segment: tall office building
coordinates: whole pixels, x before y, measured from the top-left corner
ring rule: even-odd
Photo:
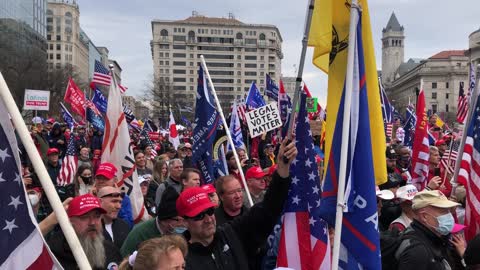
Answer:
[[[56,0],[48,0],[47,19],[48,63],[49,69],[58,69],[71,66],[74,72],[78,74],[80,79],[85,82],[88,82],[89,76],[89,46],[90,40],[80,27],[79,20],[80,13],[78,5],[76,1]]]
[[[18,106],[23,104],[24,91],[26,88],[33,89],[45,89],[47,84],[46,79],[47,68],[45,59],[47,58],[47,45],[45,37],[46,30],[45,21],[46,0],[0,0],[0,70],[6,81]]]
[[[161,113],[160,117],[168,116],[168,107],[171,106],[173,110],[177,108],[194,107],[198,76],[197,72],[200,61],[200,55],[204,56],[219,99],[224,109],[229,108],[234,99],[242,99],[253,81],[263,94],[265,86],[265,74],[270,74],[277,82],[281,75],[282,43],[282,37],[277,27],[273,25],[261,24],[250,24],[239,21],[231,14],[226,18],[217,18],[201,16],[194,12],[191,16],[183,20],[170,21],[166,20],[153,20],[151,48],[155,80],[161,84],[161,92],[158,97]]]

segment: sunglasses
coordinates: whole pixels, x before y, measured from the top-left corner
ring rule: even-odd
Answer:
[[[101,197],[99,198],[112,197],[116,197],[114,198],[119,197],[121,197],[121,193],[112,193],[104,195]]]
[[[193,217],[187,217],[187,218],[195,221],[199,221],[204,219],[205,217],[205,215],[212,216],[214,213],[214,208],[210,208],[206,210]]]

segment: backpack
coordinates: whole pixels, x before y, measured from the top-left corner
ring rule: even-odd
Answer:
[[[382,262],[382,270],[398,270],[399,259],[402,253],[408,248],[414,245],[423,245],[422,240],[413,233],[413,229],[410,227],[401,232],[395,228],[380,233],[381,258]],[[428,250],[431,250],[426,244]]]

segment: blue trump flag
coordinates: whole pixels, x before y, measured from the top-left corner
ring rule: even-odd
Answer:
[[[105,123],[103,117],[100,112],[96,107],[91,101],[87,99],[86,101],[87,106],[86,107],[86,119],[91,123],[94,128],[100,131],[103,131],[105,127]]]
[[[342,141],[344,104],[346,95],[342,94],[335,127],[329,162],[322,194],[320,214],[330,225],[334,225],[337,202],[337,193],[340,170],[340,158],[347,158],[345,186],[345,207],[342,220],[340,258],[340,267],[344,269],[381,269],[381,263],[378,224],[377,206],[376,202],[374,168],[372,154],[372,145],[370,131],[370,125],[366,83],[360,17],[357,26],[357,34],[355,52],[352,100],[351,109],[351,118],[348,142]],[[348,143],[348,153],[347,157],[341,157],[341,147],[342,143]]]
[[[92,99],[93,104],[94,104],[101,113],[105,114],[107,111],[107,105],[108,101],[107,99],[101,92],[97,87],[96,89],[95,87],[94,92]]]
[[[257,87],[256,86],[255,82],[252,82],[252,84],[250,88],[245,102],[248,107],[248,109],[255,109],[266,105],[265,101],[261,95]]]
[[[67,109],[62,103],[60,103],[62,116],[65,122],[66,123],[67,123],[71,131],[74,127],[76,123],[76,122],[71,114]]]
[[[265,94],[269,97],[275,100],[279,99],[278,98],[279,92],[279,88],[271,78],[268,73],[267,75],[266,73],[266,81]]]
[[[410,147],[410,149],[413,145],[413,140],[415,136],[416,116],[416,115],[412,107],[408,106],[406,110],[406,121],[404,127],[403,127],[405,132],[404,145]]]
[[[210,92],[205,76],[203,68],[200,65],[198,73],[198,82],[195,113],[194,127],[192,141],[193,139],[192,152],[193,150],[192,158],[192,162],[202,173],[203,183],[207,184],[209,183],[213,183],[214,179],[213,152],[213,142],[216,136],[217,129],[220,121],[220,117],[215,107],[209,102],[212,100]]]

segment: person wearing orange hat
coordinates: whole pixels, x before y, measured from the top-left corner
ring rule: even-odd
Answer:
[[[75,198],[70,202],[67,213],[73,228],[79,239],[82,247],[87,257],[92,269],[105,269],[113,264],[118,264],[123,260],[118,250],[113,243],[105,240],[103,233],[101,218],[106,212],[101,206],[100,202],[97,198],[90,194],[86,194]],[[55,256],[65,269],[77,269],[77,263],[63,233],[59,232],[51,235],[47,240],[48,245]]]
[[[268,174],[263,171],[261,167],[255,166],[248,169],[245,176],[247,184],[253,203],[256,204],[263,201],[266,190],[266,177]],[[246,190],[243,190],[244,195],[243,198],[243,205],[248,208],[250,208],[250,204],[247,197]]]

